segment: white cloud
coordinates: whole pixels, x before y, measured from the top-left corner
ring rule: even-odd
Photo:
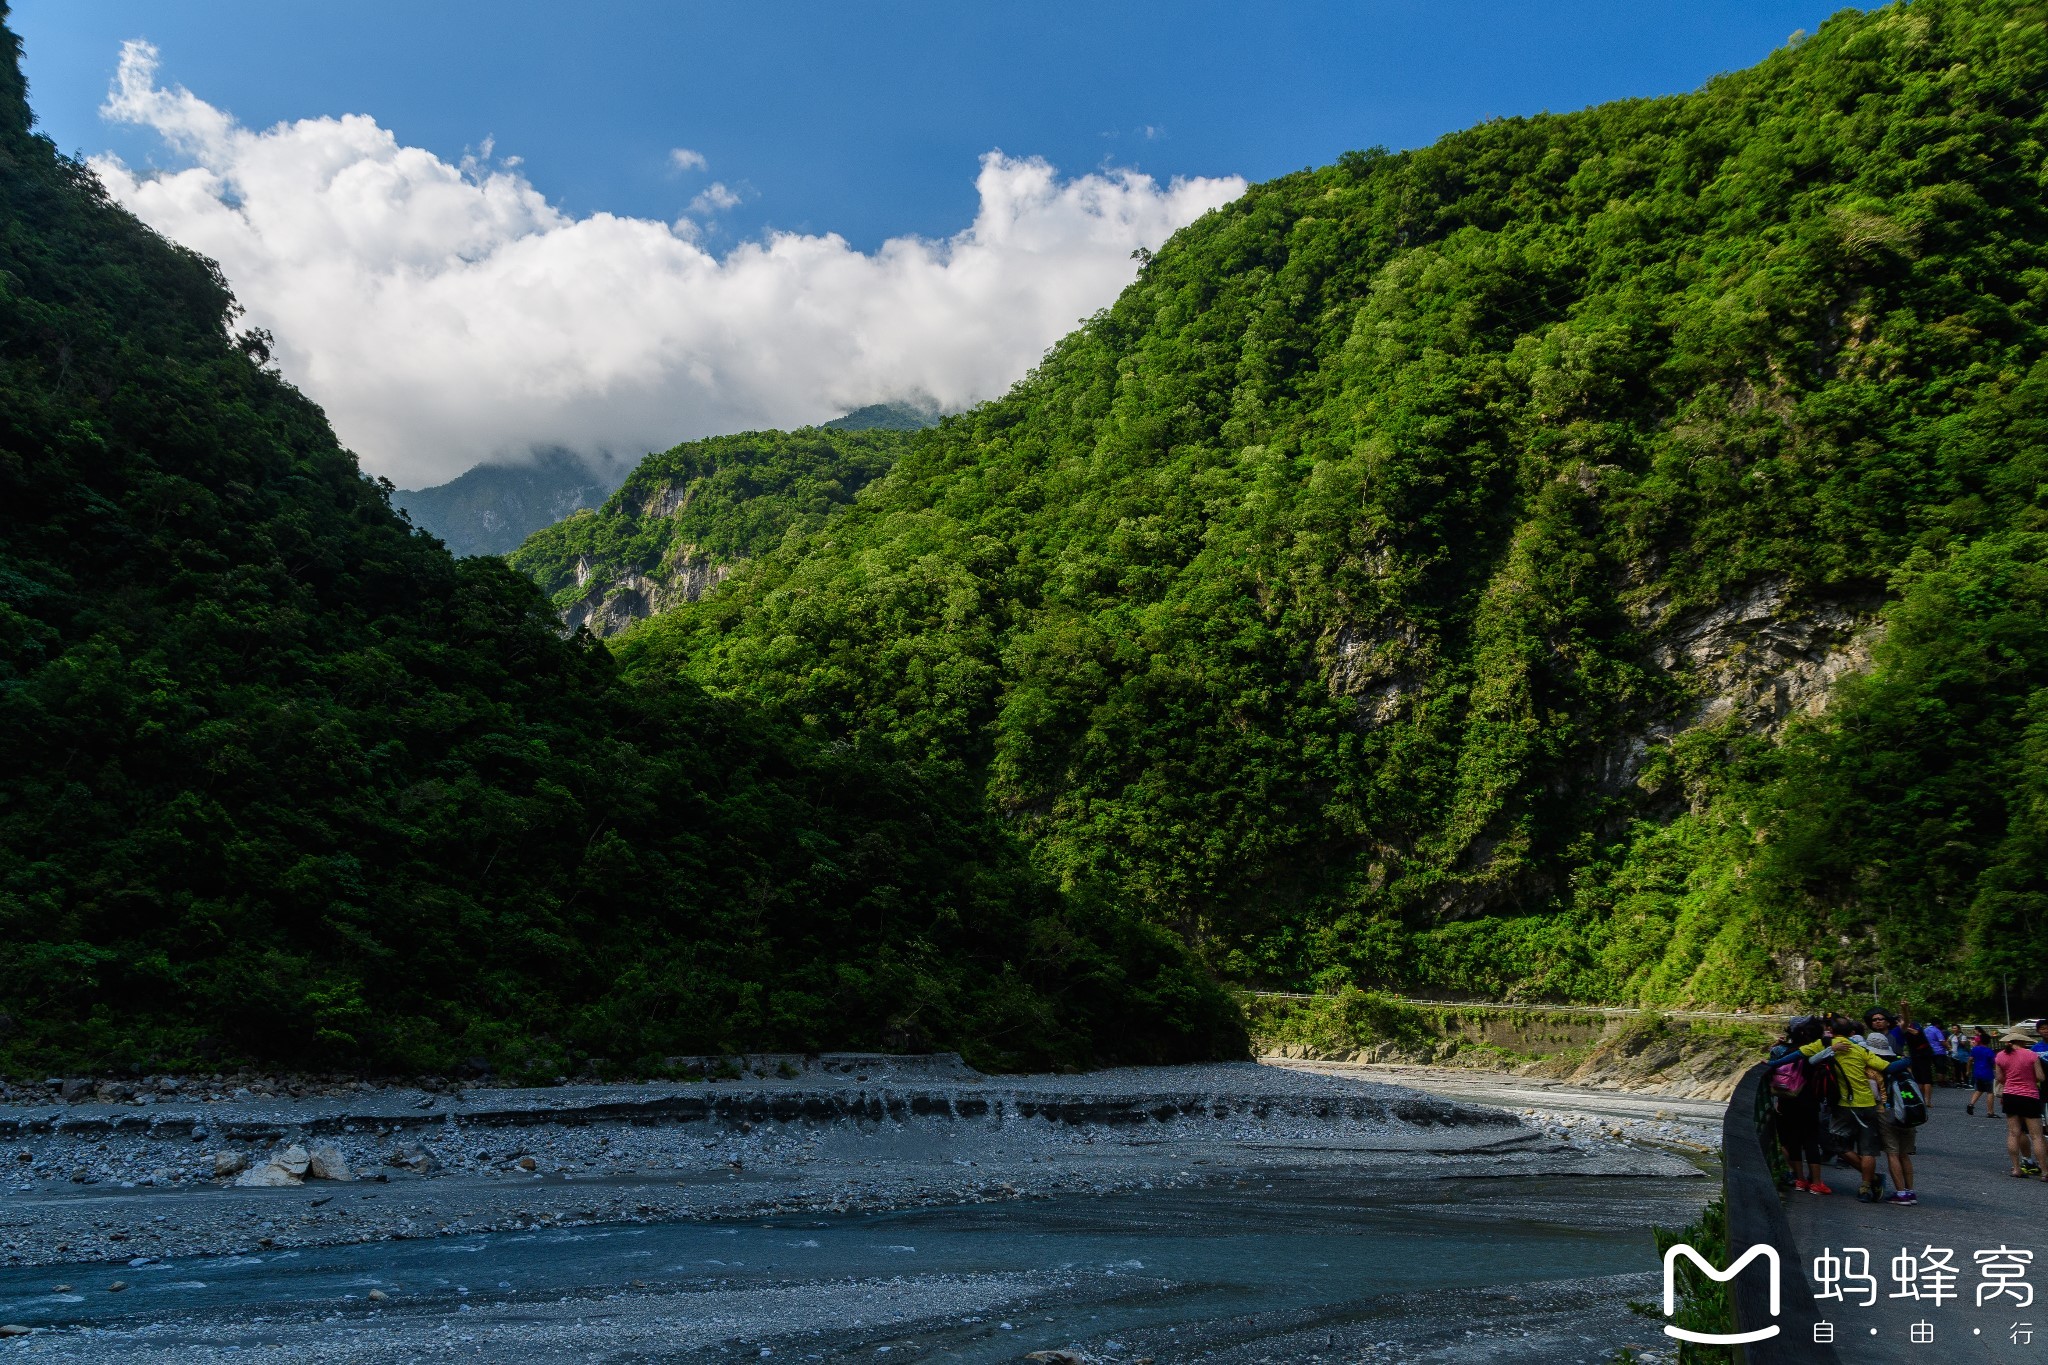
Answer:
[[[669,157],[671,167],[678,172],[701,171],[708,168],[708,159],[701,153],[691,149],[678,147],[670,150]]]
[[[693,199],[689,210],[694,213],[707,214],[730,209],[742,202],[740,195],[730,189],[723,182],[714,182]]]
[[[887,397],[924,393],[952,409],[999,394],[1080,318],[1107,304],[1134,275],[1133,247],[1157,247],[1172,231],[1243,192],[1238,178],[1157,182],[1122,170],[1062,180],[1045,161],[987,153],[978,172],[979,209],[970,227],[942,241],[900,237],[862,254],[837,235],[775,234],[714,258],[687,228],[604,213],[573,219],[488,155],[453,164],[399,142],[368,116],[306,119],[252,132],[184,89],[157,86],[155,49],[128,43],[104,115],[153,128],[192,165],[186,170],[141,174],[109,155],[92,162],[111,195],[164,234],[218,260],[254,324],[273,331],[281,370],[321,404],[368,469],[409,487],[441,481],[486,458],[517,458],[538,445],[632,454],[718,431],[801,424]]]

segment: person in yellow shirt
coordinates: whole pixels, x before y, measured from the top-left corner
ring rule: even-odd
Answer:
[[[1857,1197],[1862,1202],[1877,1202],[1883,1197],[1875,1160],[1883,1145],[1877,1114],[1886,1064],[1859,1044],[1852,1022],[1836,1015],[1824,1027],[1822,1037],[1799,1049],[1811,1062],[1835,1065],[1839,1091],[1828,1114],[1829,1131],[1839,1149],[1858,1169],[1861,1181]]]

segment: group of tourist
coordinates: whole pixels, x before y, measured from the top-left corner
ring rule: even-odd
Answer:
[[[1967,1035],[1955,1025],[1915,1024],[1908,1012],[1873,1008],[1859,1024],[1841,1013],[1794,1018],[1767,1060],[1778,1131],[1797,1191],[1818,1195],[1834,1193],[1822,1176],[1822,1166],[1832,1158],[1857,1171],[1859,1200],[1915,1205],[1914,1165],[1917,1126],[1926,1121],[1931,1091],[1939,1085],[1969,1085],[1965,1114],[1973,1117],[1982,1102],[1986,1116],[2005,1118],[2012,1177],[2048,1179],[2048,1146],[2043,1134],[2044,1095],[2048,1095],[2048,1043],[2036,1025],[2013,1026],[1996,1034],[1978,1027]],[[1893,1188],[1888,1196],[1883,1189],[1887,1172]],[[1887,1171],[1878,1170],[1878,1156],[1884,1156]]]

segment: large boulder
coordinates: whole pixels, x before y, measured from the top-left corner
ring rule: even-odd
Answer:
[[[303,1146],[294,1143],[269,1160],[242,1173],[234,1182],[239,1187],[282,1187],[302,1184],[312,1164],[312,1157]]]
[[[308,1178],[339,1181],[348,1181],[353,1179],[352,1169],[337,1148],[329,1143],[310,1148],[308,1165],[305,1172]]]
[[[302,1179],[273,1160],[250,1168],[237,1177],[233,1184],[239,1187],[284,1187],[302,1184]]]

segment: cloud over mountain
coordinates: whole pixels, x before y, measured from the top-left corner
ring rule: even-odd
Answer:
[[[864,254],[836,235],[779,234],[714,257],[680,225],[599,213],[576,219],[554,207],[506,162],[472,156],[454,164],[398,140],[367,115],[305,119],[254,132],[183,88],[159,86],[154,48],[129,42],[103,114],[154,129],[189,167],[143,173],[110,156],[92,162],[111,195],[164,234],[217,260],[256,324],[274,331],[281,370],[319,402],[368,468],[406,487],[434,483],[489,457],[518,457],[537,445],[633,453],[724,430],[797,424],[878,399],[921,392],[952,408],[999,394],[1080,318],[1107,304],[1135,273],[1130,255],[1243,192],[1239,178],[1177,180],[1167,185],[1120,169],[1063,180],[1047,162],[990,152],[981,159],[975,221],[944,241],[900,237]]]

